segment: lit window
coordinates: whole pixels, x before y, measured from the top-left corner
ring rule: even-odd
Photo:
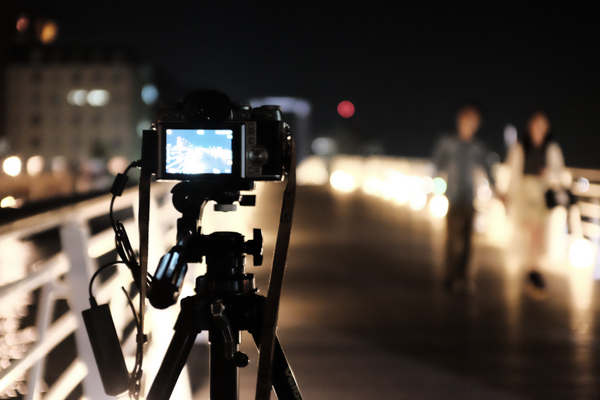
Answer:
[[[53,158],[51,162],[51,166],[53,173],[60,173],[67,172],[68,170],[68,162],[65,156],[58,156],[54,158]]]
[[[9,175],[12,176],[17,176],[21,171],[22,166],[20,158],[16,156],[11,156],[4,160],[3,167],[4,172]]]
[[[76,89],[70,91],[67,96],[67,101],[72,105],[82,106],[86,104],[87,91],[82,89]]]
[[[96,89],[91,91],[87,94],[87,103],[92,106],[97,107],[104,106],[109,102],[110,96],[109,92],[105,90]]]
[[[27,163],[26,164],[26,169],[28,173],[32,176],[36,176],[38,175],[43,171],[44,167],[45,161],[43,157],[38,155],[39,156],[34,156],[28,159]]]

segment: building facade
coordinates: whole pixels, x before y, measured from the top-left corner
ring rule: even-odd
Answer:
[[[151,68],[133,60],[127,51],[113,48],[99,48],[19,47],[10,57],[6,68],[5,101],[5,137],[11,153],[25,160],[34,156],[41,156],[49,162],[56,157],[66,158],[71,166],[76,166],[90,159],[108,160],[116,156],[123,156],[129,159],[139,159],[141,142],[138,131],[153,119],[158,98],[158,92],[152,81],[153,75]]]

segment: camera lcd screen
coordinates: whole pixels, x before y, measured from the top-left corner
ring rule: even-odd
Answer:
[[[233,129],[166,129],[166,136],[165,173],[170,174],[199,175],[197,174],[232,174],[233,156]]]

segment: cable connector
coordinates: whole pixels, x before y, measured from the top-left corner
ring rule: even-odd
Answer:
[[[90,307],[92,308],[94,308],[98,307],[97,301],[96,301],[95,297],[90,297],[89,299]]]
[[[115,178],[115,179],[111,188],[110,193],[114,196],[120,197],[123,193],[127,184],[128,180],[128,179],[127,175],[120,173],[119,172]]]
[[[127,184],[129,178],[127,176],[129,169],[134,168],[139,168],[142,163],[141,159],[130,163],[123,173],[118,173],[115,179],[111,188],[110,193],[114,196],[120,197],[123,193]]]

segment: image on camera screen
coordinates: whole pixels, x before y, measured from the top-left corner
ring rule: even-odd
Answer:
[[[166,129],[166,173],[175,174],[232,174],[233,155],[232,146],[234,132],[230,129]]]

